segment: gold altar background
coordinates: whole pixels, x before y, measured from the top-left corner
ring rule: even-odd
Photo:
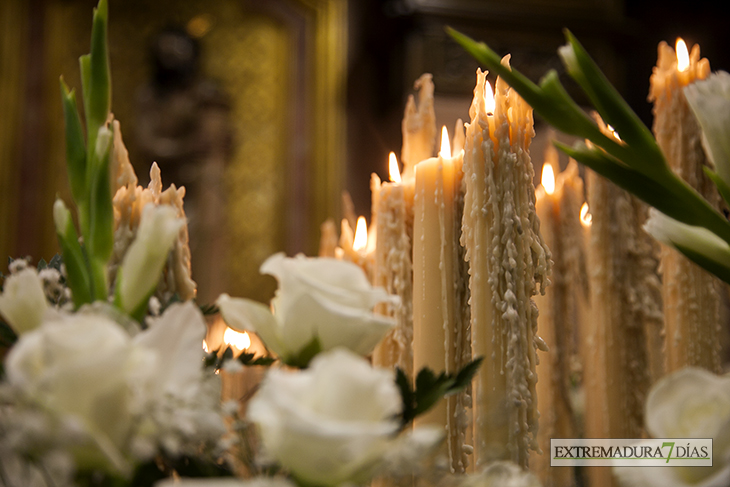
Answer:
[[[221,200],[220,247],[209,247],[194,233],[190,241],[198,248],[192,276],[199,281],[202,301],[210,301],[221,291],[266,301],[274,289],[273,280],[257,275],[261,261],[275,251],[316,253],[320,223],[329,217],[341,219],[340,190],[349,189],[359,214],[369,215],[369,176],[374,170],[385,180],[387,152],[400,150],[400,123],[406,96],[412,91],[412,83],[423,71],[435,74],[437,121],[452,127],[456,117],[466,117],[474,81],[475,62],[446,37],[442,26],[449,24],[513,56],[514,65],[535,79],[552,66],[563,72],[555,51],[563,42],[562,27],[571,28],[649,126],[652,118],[646,96],[658,41],[682,35],[691,43],[698,42],[714,68],[730,69],[730,39],[721,10],[714,2],[699,0],[689,6],[678,0],[222,0],[209,2],[198,0],[110,0],[110,50],[113,80],[113,110],[121,123],[130,154],[142,182],[152,161],[144,159],[133,129],[141,117],[134,99],[149,77],[148,49],[151,37],[169,24],[184,26],[197,17],[210,25],[201,39],[204,76],[216,81],[229,98],[232,150],[225,164]],[[77,57],[88,51],[93,0],[0,0],[0,254],[48,259],[57,251],[51,209],[56,193],[69,202],[64,163],[64,146],[58,75],[80,90]],[[533,146],[533,157],[539,166],[546,137],[538,122],[538,138]],[[164,185],[176,182],[164,176]]]

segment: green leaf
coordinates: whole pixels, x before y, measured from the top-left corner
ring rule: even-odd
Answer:
[[[219,362],[218,359],[217,354],[218,350],[207,353],[204,358],[204,367],[207,368],[213,367],[217,369],[220,368]]]
[[[219,309],[214,302],[211,304],[204,304],[199,306],[201,313],[205,316],[215,315],[215,314],[219,313]]]
[[[105,263],[109,259],[113,250],[114,239],[113,230],[114,220],[111,189],[110,160],[112,145],[112,131],[104,127],[99,130],[99,135],[97,152],[100,162],[93,172],[91,188],[90,201],[88,247],[90,258]]]
[[[730,266],[724,265],[701,254],[687,247],[677,244],[673,242],[673,246],[689,259],[701,267],[730,285]]]
[[[602,176],[608,179],[623,189],[631,193],[674,219],[688,223],[693,221],[695,215],[684,203],[676,198],[665,187],[635,170],[622,164],[611,156],[598,149],[589,149],[581,142],[576,143],[573,148],[554,140],[554,145],[570,157],[583,164]]]
[[[62,255],[57,253],[52,258],[48,265],[49,268],[52,268],[60,272],[61,270],[61,266],[63,263]]]
[[[9,348],[14,345],[18,338],[17,334],[13,330],[8,324],[1,320],[0,321],[0,348]]]
[[[244,352],[239,355],[238,360],[243,366],[269,366],[277,360],[276,358],[269,356],[261,356],[255,359],[255,353],[248,353]]]
[[[87,197],[87,186],[86,149],[82,127],[76,103],[76,99],[74,90],[69,90],[62,77],[60,80],[65,126],[66,148],[66,158],[67,170],[71,192],[75,202],[84,202]]]
[[[456,391],[463,389],[470,385],[473,378],[478,372],[481,365],[485,357],[478,357],[462,368],[456,375],[452,389]]]
[[[108,55],[107,34],[108,6],[106,0],[99,0],[97,7],[94,11],[92,27],[91,44],[91,51],[86,61],[82,56],[82,73],[84,101],[88,136],[87,155],[95,149],[97,132],[105,123],[110,112],[111,104],[111,79]]]
[[[565,32],[569,45],[561,48],[560,53],[569,74],[574,78],[589,97],[604,121],[614,127],[626,143],[635,151],[639,152],[642,156],[623,161],[648,176],[659,171],[667,171],[668,167],[663,155],[652,134],[604,75],[579,42],[567,28]],[[598,139],[594,142],[609,151]]]
[[[520,95],[529,105],[552,125],[564,132],[578,135],[582,137],[602,137],[600,131],[590,119],[570,97],[560,83],[556,72],[552,70],[545,75],[538,86],[518,71],[507,67],[501,64],[501,57],[483,43],[479,43],[447,26],[446,31],[466,50],[481,63],[498,75],[517,91]]]
[[[410,380],[400,368],[396,368],[396,385],[398,386],[403,404],[402,412],[400,416],[401,425],[405,426],[418,416],[428,411],[443,397],[459,393],[468,386],[480,367],[483,357],[479,357],[469,363],[455,373],[449,374],[442,372],[438,375],[428,368],[421,369],[416,378],[414,391],[410,386]]]
[[[415,416],[414,412],[415,410],[415,394],[411,386],[411,380],[407,375],[400,367],[396,367],[396,384],[399,390],[401,397],[403,406],[400,416],[402,425],[404,425],[411,421]]]
[[[307,368],[314,357],[322,351],[321,344],[318,337],[315,337],[296,355],[286,357],[283,361],[286,365],[303,369]]]
[[[730,205],[730,187],[716,172],[712,171],[709,167],[703,166],[703,169],[705,173],[711,180],[715,185],[726,204]]]
[[[79,242],[77,233],[72,220],[70,212],[59,198],[54,205],[54,218],[58,240],[63,254],[63,259],[66,269],[67,283],[72,293],[72,297],[76,310],[84,304],[91,303],[94,299],[90,270],[87,259]],[[60,262],[54,262],[55,256],[50,263],[60,267]]]
[[[599,149],[588,149],[582,142],[578,142],[573,148],[555,141],[554,145],[565,153],[616,184],[672,218],[687,224],[706,228],[730,244],[730,223],[716,210],[694,190],[676,175],[672,175],[666,182],[660,183],[627,166]]]

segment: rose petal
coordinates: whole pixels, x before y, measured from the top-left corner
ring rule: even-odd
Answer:
[[[280,327],[269,308],[255,301],[243,298],[233,298],[226,294],[221,294],[216,302],[225,323],[231,328],[239,332],[252,331],[257,333],[269,349],[278,355],[286,355],[287,349],[283,344],[280,337]]]
[[[204,353],[201,344],[206,332],[206,327],[204,319],[199,309],[191,300],[184,303],[172,304],[152,326],[135,337],[134,343],[156,353],[159,358],[156,362],[154,377],[154,390],[159,392],[179,394],[185,391],[195,391],[188,386],[199,381],[202,373],[201,361]]]

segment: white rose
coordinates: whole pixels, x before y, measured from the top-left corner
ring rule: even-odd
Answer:
[[[258,332],[268,347],[287,362],[294,360],[317,338],[322,351],[342,346],[362,355],[368,354],[394,324],[394,320],[373,313],[372,309],[378,303],[395,299],[380,288],[373,288],[360,268],[354,264],[329,258],[307,258],[301,255],[294,258],[287,258],[282,254],[274,254],[262,264],[261,272],[278,278],[279,287],[272,303],[273,315],[267,307],[250,300],[230,297],[226,294],[221,295],[217,302],[224,320],[230,327],[240,331],[249,330]]]
[[[249,404],[248,419],[258,425],[264,451],[304,483],[329,486],[335,486],[347,481],[358,483],[367,481],[382,461],[399,428],[396,416],[401,410],[401,401],[392,371],[372,368],[366,360],[345,349],[337,349],[320,355],[313,360],[310,368],[299,372],[275,369],[269,371],[259,391]]]
[[[91,442],[75,450],[77,463],[80,468],[103,468],[109,463],[115,470],[126,472],[129,466],[120,452],[129,432],[131,424],[127,378],[129,361],[132,350],[129,336],[119,325],[100,315],[77,314],[60,316],[54,320],[46,321],[34,331],[24,334],[7,355],[5,366],[8,381],[23,392],[27,398],[55,415],[62,421],[77,423]]]
[[[48,306],[42,283],[35,269],[27,268],[6,278],[3,291],[0,295],[0,313],[18,335],[28,332],[38,327],[41,323],[45,312]]]
[[[648,433],[655,438],[713,438],[713,467],[686,467],[658,468],[620,467],[613,469],[623,485],[627,486],[698,487],[722,487],[730,484],[730,377],[717,376],[706,370],[694,367],[687,367],[665,377],[652,387],[646,402],[645,423]]]
[[[133,339],[137,360],[144,363],[137,369],[142,372],[129,380],[134,386],[134,411],[145,420],[145,427],[137,429],[134,441],[134,456],[143,460],[148,458],[162,446],[166,452],[175,456],[185,453],[195,455],[200,442],[215,442],[226,433],[220,406],[220,378],[205,372],[203,366],[204,353],[202,344],[206,331],[205,321],[199,309],[192,301],[172,305],[147,329]]]

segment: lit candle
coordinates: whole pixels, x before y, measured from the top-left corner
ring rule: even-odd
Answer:
[[[373,352],[373,364],[385,367],[398,367],[413,376],[413,239],[414,217],[415,165],[433,155],[436,136],[434,105],[434,87],[431,74],[424,74],[414,83],[418,93],[418,106],[413,95],[409,96],[405,109],[402,124],[402,157],[404,168],[402,176],[394,152],[389,154],[389,173],[391,182],[382,184],[378,176],[373,174],[371,180],[372,218],[376,245],[375,258],[374,283],[399,296],[401,300],[400,308],[394,310],[383,305],[375,310],[397,318],[397,325]]]
[[[465,276],[460,243],[460,203],[463,151],[452,158],[447,130],[444,126],[442,133],[442,145],[438,156],[418,163],[415,168],[414,228],[413,249],[413,347],[415,372],[426,366],[437,373],[443,371],[453,373],[471,359],[468,340],[468,323],[464,312],[466,307]],[[416,424],[439,424],[445,428],[451,472],[464,472],[466,467],[465,437],[467,422],[465,407],[466,398],[463,393],[440,401],[434,408],[416,420]]]
[[[335,257],[357,264],[365,273],[370,282],[373,278],[373,246],[369,243],[370,239],[369,234],[368,227],[364,217],[360,216],[357,220],[356,228],[354,234],[347,218],[343,219],[341,224],[340,245],[335,251]]]
[[[389,168],[390,182],[380,183],[379,178],[377,187],[378,201],[374,211],[378,216],[376,234],[377,238],[375,260],[374,285],[382,287],[390,294],[399,295],[400,305],[395,307],[390,304],[382,304],[376,309],[379,313],[396,318],[396,325],[374,350],[372,359],[374,365],[389,368],[397,366],[407,373],[409,377],[413,377],[413,296],[412,245],[411,239],[413,228],[413,180],[409,181],[410,191],[406,192],[406,186],[402,182],[396,155],[392,151],[389,155]],[[410,199],[405,197],[408,192]],[[373,175],[374,181],[377,176]]]
[[[701,145],[701,132],[697,122],[688,105],[683,91],[684,87],[709,75],[710,67],[707,59],[700,59],[700,47],[695,44],[689,54],[684,41],[678,39],[676,52],[664,42],[659,44],[658,61],[651,77],[650,100],[654,101],[654,120],[653,129],[658,143],[672,169],[714,206],[719,207],[720,199],[714,186],[702,170],[708,163]],[[717,373],[721,372],[719,349],[720,340],[719,299],[716,279],[673,249],[662,245],[661,262],[663,286],[666,349],[665,364],[667,373],[689,365],[700,366]]]
[[[542,184],[536,191],[536,211],[540,221],[540,229],[545,242],[550,248],[553,261],[551,284],[544,295],[536,295],[535,302],[539,311],[537,331],[550,350],[539,353],[540,360],[536,368],[538,378],[537,389],[540,424],[538,432],[538,444],[543,453],[530,456],[531,470],[536,473],[545,487],[571,485],[574,481],[572,468],[550,468],[550,438],[574,438],[576,430],[575,419],[571,402],[572,373],[571,366],[577,353],[576,340],[578,329],[587,300],[587,280],[584,255],[583,234],[579,214],[583,197],[583,182],[578,173],[577,163],[571,160],[566,170],[560,173],[556,180],[553,168],[558,168],[558,153],[553,146],[549,144],[543,166]]]
[[[480,468],[493,460],[509,459],[526,468],[530,449],[536,449],[537,414],[536,391],[536,347],[541,343],[536,334],[537,311],[531,299],[538,291],[538,284],[546,285],[550,254],[539,233],[539,223],[534,206],[533,170],[529,155],[530,143],[534,134],[531,108],[499,78],[496,85],[496,98],[484,94],[487,89],[486,74],[478,70],[466,137],[464,167],[465,192],[462,238],[470,266],[472,353],[485,358],[474,384],[474,451],[476,467]]]
[[[590,438],[639,438],[643,437],[644,401],[651,380],[650,343],[649,336],[652,330],[658,331],[661,321],[661,287],[657,273],[658,264],[653,241],[643,229],[648,210],[645,204],[592,171],[586,170],[588,204],[592,215],[587,255],[590,292],[590,318],[586,321],[581,342],[584,366],[585,416],[585,437]],[[616,486],[610,467],[594,467],[588,471],[591,486]],[[608,136],[612,132],[597,118],[598,125]]]

